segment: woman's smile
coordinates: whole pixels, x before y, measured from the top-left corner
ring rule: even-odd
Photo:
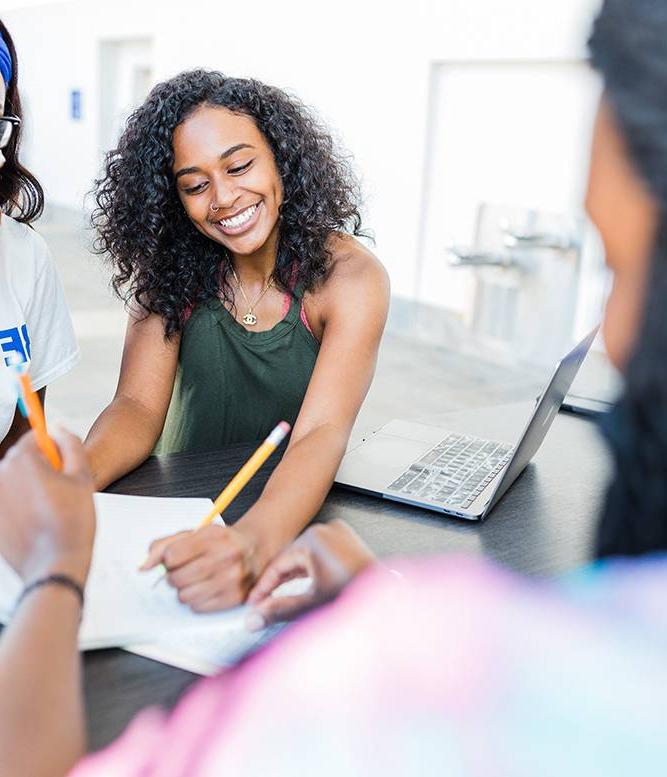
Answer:
[[[254,204],[237,211],[231,215],[212,222],[214,227],[225,235],[230,236],[235,236],[248,233],[254,228],[261,216],[263,200]]]

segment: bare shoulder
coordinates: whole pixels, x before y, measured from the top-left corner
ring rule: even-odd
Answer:
[[[323,301],[333,302],[339,298],[347,299],[361,295],[375,298],[378,302],[389,298],[389,277],[383,265],[373,252],[352,236],[337,233],[330,238],[329,248],[332,258],[331,270],[321,290]]]
[[[331,252],[331,268],[325,281],[315,290],[305,295],[304,302],[308,319],[317,338],[321,341],[328,323],[342,319],[353,321],[360,310],[364,311],[365,320],[377,322],[379,328],[383,327],[388,312],[390,288],[388,274],[379,259],[367,248],[352,236],[336,233],[330,239],[328,247]]]

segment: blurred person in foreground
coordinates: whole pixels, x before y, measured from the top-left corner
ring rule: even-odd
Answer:
[[[667,762],[663,690],[667,688],[667,555],[609,560],[554,583],[529,582],[484,561],[457,556],[401,563],[402,579],[386,571],[346,526],[314,526],[271,564],[249,597],[260,623],[294,614],[341,594],[235,670],[195,685],[170,716],[156,709],[144,710],[117,742],[73,767],[76,777],[91,775],[320,775],[617,775],[654,773]],[[610,357],[627,371],[627,393],[607,425],[620,470],[610,488],[599,536],[599,554],[636,554],[665,550],[667,427],[663,352],[667,346],[664,306],[667,271],[666,209],[667,195],[667,3],[654,0],[606,0],[591,38],[592,61],[607,83],[596,124],[587,206],[603,237],[615,282],[606,313],[605,334]],[[29,435],[12,449],[0,467],[0,549],[29,587],[0,643],[0,772],[4,775],[62,775],[83,755],[85,741],[76,640],[80,613],[78,586],[85,584],[94,533],[92,482],[82,448],[73,436],[57,436],[66,467],[61,475],[50,470]],[[305,574],[314,578],[309,594],[275,605],[269,594],[281,580]],[[67,583],[34,584],[53,574],[66,575]]]

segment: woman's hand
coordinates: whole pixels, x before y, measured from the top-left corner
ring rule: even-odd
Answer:
[[[167,580],[178,592],[179,600],[198,612],[209,612],[228,608],[241,604],[255,581],[258,571],[255,544],[248,535],[236,528],[210,525],[197,530],[183,532],[156,540],[150,545],[148,558],[141,569],[148,570],[162,563],[168,571]]]
[[[25,434],[18,443],[10,449],[0,463],[0,552],[26,583],[53,573],[69,574],[83,585],[87,577],[91,559],[95,528],[95,516],[93,500],[93,484],[83,446],[75,436],[66,432],[59,432],[53,436],[62,456],[63,470],[56,473],[40,450],[33,433]]]
[[[248,604],[254,608],[254,613],[249,616],[247,624],[249,628],[257,630],[273,623],[291,619],[334,598],[349,581],[374,561],[374,556],[370,550],[347,524],[340,520],[325,524],[318,524],[310,527],[268,565],[248,597]],[[287,596],[272,596],[273,592],[282,584],[292,579],[310,577],[311,583],[303,594]]]

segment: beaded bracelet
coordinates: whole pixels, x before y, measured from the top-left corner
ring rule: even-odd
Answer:
[[[79,599],[81,608],[83,609],[84,601],[84,591],[81,585],[68,575],[62,574],[52,574],[36,580],[24,588],[16,603],[16,609],[28,594],[40,587],[53,584],[63,586],[69,589],[75,593]]]

